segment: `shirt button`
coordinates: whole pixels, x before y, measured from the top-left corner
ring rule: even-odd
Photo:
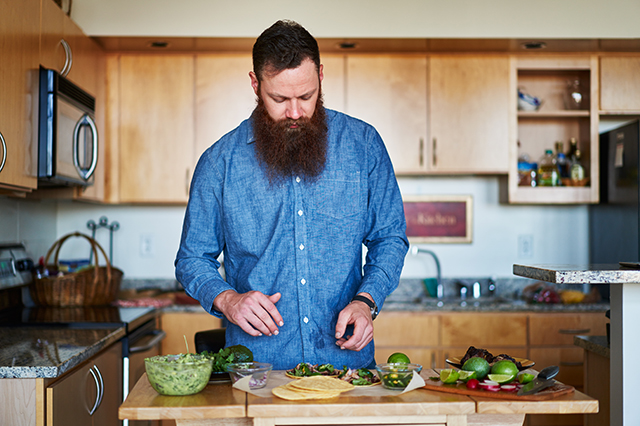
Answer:
[[[299,248],[300,250],[304,250],[304,245],[302,244],[300,244]]]
[[[300,183],[299,182],[301,181],[300,177],[296,177],[296,182]]]
[[[306,284],[306,280],[305,279],[301,279],[300,283],[301,281],[301,284],[305,285],[303,284]]]
[[[304,317],[303,320],[305,324],[309,322],[309,319],[306,317]]]
[[[304,215],[303,214],[303,211],[302,210],[298,210],[297,214],[300,216]]]

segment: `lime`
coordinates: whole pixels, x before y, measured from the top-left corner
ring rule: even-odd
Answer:
[[[443,383],[448,384],[456,383],[459,377],[459,373],[457,370],[451,369],[443,369],[440,373],[440,379]]]
[[[499,384],[504,384],[509,383],[514,380],[515,376],[506,374],[490,374],[486,377],[490,380]]]
[[[462,370],[460,371],[459,372],[459,380],[460,380],[465,383],[470,380],[472,379],[476,379],[477,375],[475,371],[468,371]]]
[[[516,365],[512,361],[506,360],[501,360],[493,364],[491,368],[491,374],[508,375],[515,377],[519,371]]]
[[[531,382],[534,378],[535,377],[533,374],[527,373],[522,373],[518,375],[518,379],[519,383],[524,384]]]
[[[469,371],[475,371],[478,380],[484,379],[490,371],[491,368],[488,362],[484,358],[478,357],[471,357],[462,365],[462,370]]]
[[[397,352],[390,355],[387,360],[387,363],[409,363],[411,362],[409,358],[406,354],[398,352]]]

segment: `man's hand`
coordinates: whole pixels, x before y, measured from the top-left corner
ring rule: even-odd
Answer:
[[[336,343],[341,349],[345,349],[359,351],[365,347],[373,338],[373,327],[371,311],[368,305],[360,301],[355,301],[347,305],[339,314],[336,326]],[[349,324],[354,324],[353,336],[344,336],[346,329]],[[371,298],[368,294],[360,293],[366,297]]]
[[[281,293],[275,293],[269,297],[258,291],[251,291],[240,294],[230,289],[219,294],[214,301],[214,308],[222,312],[229,321],[239,326],[247,333],[253,336],[260,336],[264,334],[269,336],[278,334],[278,325],[283,326],[283,320],[275,305],[281,298]]]

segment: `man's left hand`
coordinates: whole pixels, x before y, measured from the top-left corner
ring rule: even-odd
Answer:
[[[336,326],[336,343],[341,349],[345,349],[359,351],[364,348],[367,344],[373,340],[373,321],[371,315],[371,311],[368,305],[360,301],[355,301],[347,305],[339,314]],[[344,336],[347,326],[351,324],[354,326],[352,336]],[[360,293],[363,295],[370,298],[368,294]]]

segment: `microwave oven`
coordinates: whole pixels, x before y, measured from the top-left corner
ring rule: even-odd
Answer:
[[[54,70],[40,68],[39,75],[38,163],[38,186],[48,187],[71,186],[91,186],[94,180],[93,175],[98,161],[98,133],[95,121],[95,98]]]

